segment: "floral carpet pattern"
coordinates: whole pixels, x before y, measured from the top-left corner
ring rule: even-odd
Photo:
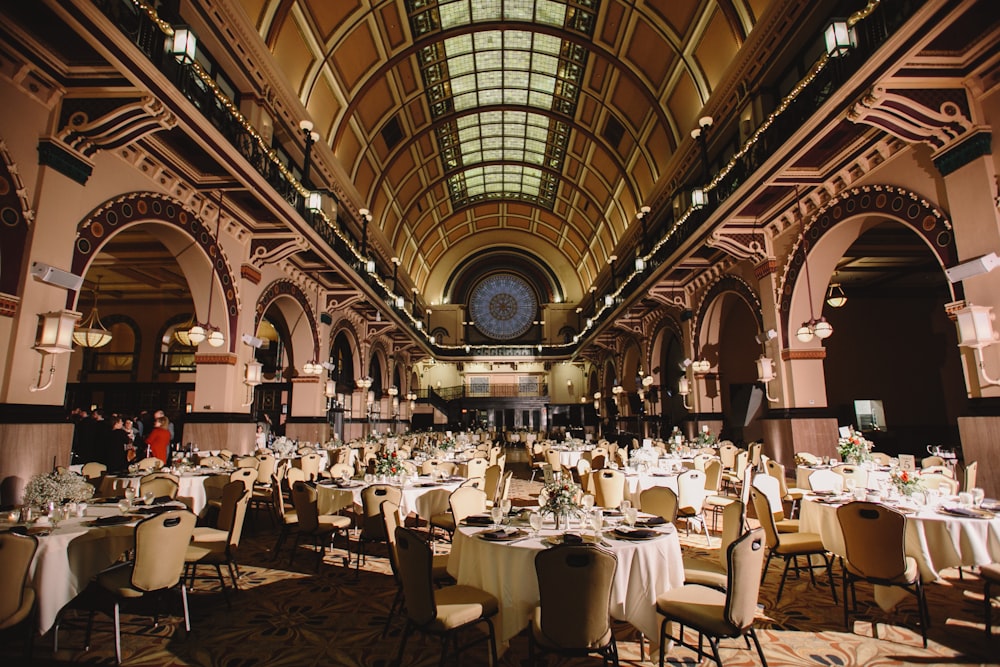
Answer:
[[[140,666],[190,665],[227,667],[335,665],[349,667],[382,667],[394,664],[403,624],[398,618],[391,623],[384,639],[382,635],[396,589],[383,551],[376,545],[356,574],[353,560],[346,568],[341,540],[315,573],[316,555],[309,546],[300,547],[289,567],[290,546],[286,545],[276,560],[272,554],[277,532],[262,514],[247,527],[239,553],[241,591],[230,591],[231,608],[220,593],[217,581],[199,579],[189,597],[193,629],[186,635],[181,618],[169,614],[154,629],[150,617],[139,613],[123,613],[123,650],[125,664]],[[773,667],[816,665],[839,666],[1000,664],[1000,634],[985,637],[981,582],[972,571],[949,570],[940,582],[926,586],[932,622],[928,649],[923,649],[914,622],[917,607],[908,600],[894,613],[886,616],[872,601],[870,588],[858,587],[862,617],[845,630],[841,604],[834,604],[824,574],[813,587],[807,576],[787,582],[779,605],[774,602],[783,563],[775,559],[761,589],[758,631],[769,665]],[[35,639],[33,665],[115,664],[113,630],[108,614],[97,612],[90,651],[85,650],[86,604],[82,610],[68,610],[60,632],[58,652],[53,653],[53,633]],[[410,638],[401,665],[419,667],[439,664],[440,642],[417,634]],[[615,625],[622,665],[636,666],[654,664],[640,659],[637,632],[623,624]],[[757,654],[740,640],[724,640],[721,656],[726,666],[760,665]],[[530,504],[541,484],[528,482],[528,466],[515,464],[514,504]],[[25,664],[22,635],[6,635],[0,644],[0,662],[5,665]],[[499,661],[503,667],[520,667],[527,662],[527,641],[523,633],[514,639]],[[703,535],[682,536],[685,554],[711,559],[717,558],[718,537],[709,549]],[[485,645],[480,644],[463,653],[455,664],[476,666],[487,665]],[[697,665],[696,653],[674,646],[668,654],[669,665]],[[547,665],[600,665],[600,658],[561,658],[550,656]],[[863,616],[870,608],[878,621],[878,639],[872,638],[872,624]],[[839,567],[835,567],[839,600]],[[439,550],[447,549],[447,543],[437,542]]]

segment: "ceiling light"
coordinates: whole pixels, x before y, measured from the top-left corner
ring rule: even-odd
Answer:
[[[827,304],[834,308],[839,308],[846,304],[847,298],[840,284],[838,283],[831,283],[828,289],[826,300]]]
[[[86,348],[99,348],[111,342],[112,334],[103,325],[100,319],[97,306],[100,281],[98,277],[98,282],[93,292],[94,300],[93,307],[89,315],[74,328],[73,339],[79,346]]]

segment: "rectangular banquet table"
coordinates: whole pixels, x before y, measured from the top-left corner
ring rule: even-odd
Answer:
[[[455,534],[447,570],[461,584],[475,586],[496,596],[500,604],[500,612],[495,621],[498,642],[507,642],[527,626],[533,609],[540,602],[534,565],[535,554],[546,547],[545,538],[562,534],[551,527],[542,529],[540,535],[512,543],[488,541],[477,536],[485,528],[477,527],[459,527]],[[660,620],[655,609],[656,597],[669,589],[683,585],[684,576],[679,539],[671,524],[662,537],[640,541],[630,541],[605,538],[608,548],[617,557],[617,566],[611,592],[610,613],[613,618],[629,622],[655,644],[659,635]]]

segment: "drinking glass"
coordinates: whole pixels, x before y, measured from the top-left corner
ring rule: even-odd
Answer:
[[[117,505],[121,513],[124,514],[128,512],[131,506],[130,502],[125,499],[118,501]]]
[[[594,531],[595,539],[600,539],[600,534],[603,527],[603,512],[599,507],[592,510],[590,517],[591,526]]]
[[[586,511],[590,511],[594,507],[595,499],[593,495],[589,494],[584,494],[581,500],[581,504],[582,508]]]
[[[512,502],[509,498],[505,498],[500,501],[501,512],[502,510],[504,517],[508,517],[512,507]]]
[[[364,476],[364,480],[366,484],[370,485],[374,480],[374,475],[370,473],[366,473]]]
[[[65,516],[64,510],[62,506],[57,504],[50,510],[49,517],[53,529],[58,527],[59,523]]]
[[[136,496],[136,491],[131,487],[125,488],[124,494],[125,500],[127,500],[130,505]]]
[[[541,528],[543,524],[543,517],[541,513],[537,511],[532,511],[529,516],[529,524],[533,531],[533,535],[537,537]]]
[[[146,491],[143,496],[143,500],[146,505],[151,505],[156,497],[152,491]]]
[[[623,515],[631,508],[631,504],[630,500],[623,500],[620,505],[620,508],[623,514]]]
[[[637,519],[637,508],[631,507],[623,509],[623,517],[625,522],[630,529],[635,526]]]
[[[985,497],[985,492],[983,488],[977,487],[973,487],[971,491],[974,507],[980,507]]]
[[[490,510],[490,514],[493,525],[493,529],[496,530],[500,528],[501,524],[504,514],[503,509],[498,505],[494,505]]]

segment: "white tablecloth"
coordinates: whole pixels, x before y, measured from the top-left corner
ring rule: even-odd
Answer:
[[[920,512],[906,516],[906,547],[907,555],[914,557],[918,563],[923,581],[933,581],[937,579],[941,570],[948,567],[981,565],[1000,560],[1000,516],[992,519],[964,518],[942,514],[935,510],[924,508]],[[819,533],[826,548],[837,555],[845,555],[843,537],[837,517],[836,506],[815,502],[807,496],[802,502],[800,512],[800,531]]]
[[[207,474],[185,474],[178,475],[179,481],[179,486],[176,499],[182,502],[196,514],[200,514],[206,505],[208,500],[205,485],[205,481],[213,475]],[[117,490],[131,487],[138,493],[141,476],[109,476],[113,489]]]
[[[403,487],[400,511],[403,518],[412,512],[425,519],[448,510],[448,497],[463,482],[457,481],[434,483],[428,478],[419,478],[416,484],[408,483]],[[360,512],[362,507],[362,492],[366,485],[362,482],[355,481],[350,488],[342,488],[329,483],[317,483],[317,506],[320,514],[328,514],[335,513],[343,509],[353,509]]]
[[[541,539],[557,531],[543,528],[540,538],[532,538],[512,544],[483,540],[475,536],[484,528],[460,527],[455,533],[447,570],[459,583],[476,587],[497,596],[501,610],[495,622],[498,641],[506,643],[528,625],[531,614],[539,599],[534,563],[535,554],[545,547]],[[676,531],[663,537],[646,541],[629,541],[609,540],[610,548],[618,562],[611,593],[610,613],[613,618],[629,622],[654,643],[659,636],[660,620],[655,609],[656,597],[669,589],[683,585],[684,579],[681,551]]]
[[[123,553],[134,546],[134,523],[101,527],[87,527],[82,523],[98,517],[119,514],[117,506],[88,506],[86,518],[65,519],[49,536],[38,536],[39,545],[29,570],[29,578],[36,592],[38,625],[39,634],[45,634],[53,625],[60,610],[83,590],[97,573],[115,563]]]
[[[832,469],[832,466],[810,466],[800,465],[796,467],[796,487],[808,490],[812,488],[809,482],[809,476],[818,469]],[[881,468],[869,471],[868,481],[865,488],[879,488],[879,484],[888,481],[890,477],[890,472],[886,469]]]
[[[650,472],[636,473],[630,473],[626,472],[626,489],[625,498],[629,500],[633,505],[641,510],[640,501],[641,492],[647,488],[656,487],[668,487],[676,493],[678,492],[677,480],[678,473]]]

